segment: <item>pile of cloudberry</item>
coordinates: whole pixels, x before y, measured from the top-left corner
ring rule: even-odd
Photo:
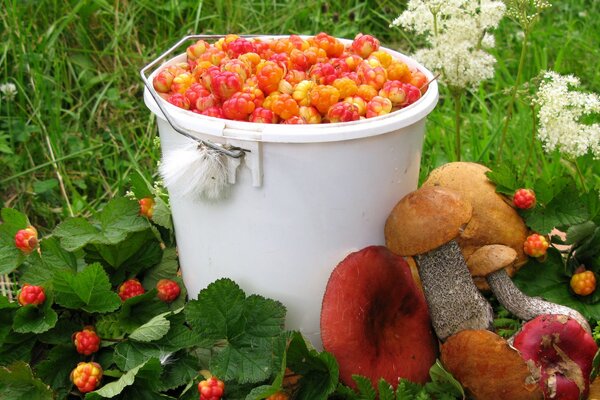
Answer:
[[[186,49],[187,61],[168,66],[157,73],[153,80],[154,89],[171,104],[203,115],[234,120],[264,123],[308,124],[346,122],[383,115],[407,106],[418,100],[427,88],[427,78],[421,71],[414,69],[380,48],[379,40],[370,35],[359,34],[348,45],[324,32],[312,37],[304,38],[296,35],[268,40],[228,35],[211,44],[201,39]]]

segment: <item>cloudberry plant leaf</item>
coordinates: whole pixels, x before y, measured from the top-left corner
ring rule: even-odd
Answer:
[[[600,303],[596,300],[592,299],[578,298],[569,291],[570,276],[566,273],[561,254],[555,248],[550,248],[547,253],[547,258],[543,263],[536,260],[530,260],[527,265],[516,274],[513,280],[520,290],[530,296],[539,296],[546,300],[567,306],[575,309],[581,313],[586,319],[593,320],[600,320]]]
[[[291,337],[291,333],[286,332],[282,335],[282,339],[281,343],[283,347],[280,351],[275,351],[275,354],[281,354],[280,358],[275,357],[273,361],[273,369],[276,374],[271,384],[268,384],[255,387],[247,394],[245,400],[265,399],[281,390],[286,373],[287,361],[287,353],[286,349],[288,341]]]
[[[151,343],[144,343],[132,341],[125,341],[115,345],[114,358],[115,363],[122,371],[129,371],[138,367],[152,358],[158,358],[165,354],[165,351],[161,350],[158,345]]]
[[[176,388],[194,382],[194,380],[198,375],[198,371],[201,370],[201,366],[197,357],[191,355],[184,351],[180,351],[172,354],[164,363],[163,372],[160,378],[160,390],[164,391]]]
[[[58,315],[51,307],[53,302],[52,293],[46,290],[46,299],[44,303],[39,306],[35,306],[29,305],[21,307],[15,313],[13,324],[13,331],[21,333],[34,333],[39,334],[48,331],[56,325],[58,319]]]
[[[65,270],[76,271],[80,263],[84,263],[84,260],[78,260],[74,254],[63,249],[60,245],[59,240],[55,237],[49,237],[40,242],[41,254],[36,252],[31,254],[28,260],[28,265],[20,269],[21,274],[20,283],[27,283],[35,285],[45,285],[52,281],[55,274],[63,273]]]
[[[13,239],[18,230],[23,229],[30,225],[27,216],[19,211],[11,208],[3,208],[0,212],[0,216],[2,220],[2,233],[7,233]]]
[[[39,379],[35,378],[29,365],[23,362],[17,362],[4,367],[0,366],[0,398],[5,399],[12,399],[17,400],[21,399],[36,400],[54,400],[54,395],[50,387]]]
[[[583,223],[571,226],[567,229],[566,233],[566,237],[565,244],[573,245],[583,241],[594,234],[597,228],[596,224],[592,221],[585,221]]]
[[[29,362],[31,358],[33,347],[36,343],[36,335],[30,333],[22,334],[12,331],[10,335],[5,340],[0,349],[0,365],[7,365],[17,361]]]
[[[56,303],[66,308],[79,309],[92,313],[104,313],[114,311],[121,305],[121,301],[117,294],[112,290],[108,276],[100,264],[96,263],[89,265],[80,272],[76,273],[70,272],[55,275],[53,281],[53,286],[56,298]]]
[[[154,317],[144,324],[134,330],[129,336],[130,339],[142,342],[149,342],[157,340],[161,338],[166,335],[170,328],[170,321],[165,317],[171,313],[167,312],[158,315]]]
[[[329,394],[333,393],[338,385],[339,377],[339,367],[334,357],[329,353],[324,351],[320,353],[313,349],[309,349],[306,342],[300,333],[294,332],[287,351],[287,366],[293,371],[302,376],[301,385],[297,394],[297,398],[305,400],[314,399],[326,399]]]
[[[500,165],[493,170],[486,172],[486,175],[490,181],[496,185],[496,191],[505,195],[512,196],[515,190],[519,188],[519,184],[516,177],[514,170],[507,165]]]
[[[71,383],[69,377],[73,368],[81,359],[81,355],[77,352],[72,344],[70,345],[61,345],[53,347],[48,353],[45,359],[35,366],[35,372],[37,376],[56,390],[62,387],[70,387]]]
[[[548,204],[525,211],[522,214],[527,225],[533,230],[541,234],[547,234],[554,228],[565,230],[570,226],[582,223],[589,219],[589,212],[585,201],[577,195],[577,191],[573,188],[567,187],[551,200]]]
[[[129,298],[122,305],[121,309],[118,313],[120,326],[128,333],[132,333],[136,329],[149,321],[155,316],[169,311],[169,307],[163,302],[156,297],[157,292],[156,289],[152,289],[143,294]]]
[[[149,228],[145,230],[128,234],[124,240],[114,244],[95,244],[99,254],[108,264],[114,268],[118,268],[126,263],[127,271],[134,275],[143,269],[148,268],[160,261],[160,244]]]
[[[62,247],[68,251],[75,251],[82,248],[87,244],[91,242],[102,242],[102,236],[98,229],[85,219],[80,217],[66,219],[55,228],[54,233],[60,239]]]
[[[171,210],[169,204],[164,200],[160,197],[155,197],[155,203],[154,212],[152,217],[152,221],[156,224],[172,232],[174,230],[172,221]]]
[[[156,359],[149,360],[129,370],[116,381],[108,383],[104,385],[96,391],[86,394],[85,399],[88,400],[96,400],[104,398],[114,398],[121,394],[125,395],[125,391],[135,384],[142,384],[138,381],[145,380],[141,377],[144,371],[148,372],[154,375],[157,380],[159,376],[161,368],[160,367],[160,362]],[[132,398],[142,398],[140,397],[129,397]]]
[[[152,197],[153,195],[151,189],[151,185],[140,172],[136,170],[136,171],[131,172],[129,178],[130,188],[133,193],[137,199],[141,199],[147,197]]]
[[[167,248],[161,252],[161,259],[159,263],[147,270],[142,281],[143,287],[155,287],[158,281],[162,279],[173,279],[176,275],[179,268],[177,252],[175,248]]]

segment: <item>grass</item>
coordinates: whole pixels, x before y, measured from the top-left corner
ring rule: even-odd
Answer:
[[[357,32],[372,33],[388,46],[410,54],[420,42],[396,28],[390,29],[387,25],[405,8],[405,2],[383,1],[279,1],[256,0],[241,2],[231,0],[175,1],[4,0],[0,10],[2,48],[0,52],[0,83],[13,82],[19,91],[14,101],[0,101],[0,194],[5,207],[14,207],[28,214],[35,225],[49,228],[67,216],[89,214],[111,197],[128,189],[128,175],[136,169],[152,180],[160,154],[155,144],[156,126],[142,100],[142,85],[138,70],[184,35],[192,33],[223,33],[312,34],[325,31],[339,37],[353,38]],[[545,14],[532,33],[524,74],[525,82],[537,76],[540,70],[549,69],[580,76],[585,90],[600,92],[599,57],[600,21],[595,17],[600,11],[600,4],[594,0],[554,1],[554,7]],[[495,78],[463,97],[462,159],[493,165],[498,159],[497,149],[510,89],[514,83],[521,44],[516,25],[505,18],[496,35],[498,61]],[[574,164],[561,160],[557,154],[545,155],[538,142],[531,146],[532,111],[527,101],[517,101],[502,160],[522,172],[526,180],[540,173],[549,176],[573,169]],[[454,158],[454,107],[447,91],[442,87],[439,107],[429,117],[422,159],[422,175]],[[599,164],[588,155],[577,161],[582,174],[598,186]]]

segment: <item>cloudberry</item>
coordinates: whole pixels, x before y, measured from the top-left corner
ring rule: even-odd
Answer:
[[[169,71],[165,69],[159,72],[153,79],[153,86],[156,91],[162,93],[168,93],[171,89],[171,85],[175,76]]]
[[[309,95],[311,103],[320,113],[324,115],[333,104],[337,103],[340,97],[339,90],[333,86],[327,85],[318,85],[309,91]]]
[[[572,276],[570,281],[570,285],[574,293],[581,296],[586,296],[591,294],[595,291],[596,287],[596,279],[595,274],[591,271],[584,268],[578,268]]]
[[[126,281],[121,284],[118,289],[118,294],[120,298],[124,301],[128,299],[145,293],[145,290],[141,284],[137,279],[133,278]]]
[[[356,95],[362,98],[367,102],[371,100],[376,96],[378,95],[378,90],[373,87],[369,85],[364,84],[360,84],[358,88]]]
[[[97,362],[80,362],[75,369],[73,369],[70,375],[70,380],[76,385],[80,392],[85,393],[91,392],[99,386],[103,373],[102,367]]]
[[[227,54],[230,58],[236,58],[241,55],[246,53],[255,52],[256,48],[254,44],[247,39],[238,37],[234,40],[229,42],[225,42],[223,45],[223,49]]]
[[[157,296],[161,301],[169,303],[175,300],[179,296],[181,291],[180,287],[177,282],[169,279],[162,279],[157,282],[156,286],[157,290]]]
[[[18,294],[17,300],[20,305],[24,306],[28,305],[32,305],[36,306],[44,303],[46,299],[45,291],[44,291],[43,287],[28,284],[24,284]]]
[[[250,122],[263,123],[277,123],[278,119],[277,115],[270,110],[262,107],[257,107],[250,116],[249,119]]]
[[[146,198],[143,198],[138,201],[140,208],[140,215],[144,216],[148,218],[152,218],[153,212],[154,212],[155,202],[153,198],[149,197],[144,197]]]
[[[534,191],[530,189],[523,188],[516,190],[513,196],[513,203],[516,208],[523,209],[529,209],[534,207],[536,203],[536,197]]]
[[[317,83],[324,85],[330,85],[338,76],[337,72],[333,65],[326,62],[315,64],[310,70],[309,77]]]
[[[384,83],[383,87],[379,91],[379,95],[388,99],[392,102],[392,106],[398,107],[402,105],[407,102],[407,95],[404,89],[404,84],[400,81],[394,80],[396,81],[388,81]]]
[[[307,71],[311,65],[308,58],[304,52],[298,49],[293,48],[290,54],[291,67],[295,70],[303,71]]]
[[[412,74],[407,64],[401,61],[397,60],[393,60],[390,64],[386,69],[388,78],[390,80],[398,80],[405,83],[409,83],[412,79]]]
[[[365,84],[371,86],[377,90],[381,89],[386,81],[387,77],[386,70],[382,67],[378,66],[373,68],[368,66],[359,67],[357,70],[358,76],[362,84]]]
[[[529,235],[524,243],[524,250],[525,254],[536,258],[544,256],[549,246],[547,239],[543,236],[536,233]]]
[[[318,124],[322,122],[322,117],[319,111],[315,107],[311,106],[301,106],[299,109],[299,116],[308,124]]]
[[[285,392],[279,391],[274,394],[266,398],[268,399],[265,400],[288,400],[289,398],[289,397]]]
[[[224,100],[228,99],[233,96],[234,93],[241,91],[243,85],[243,81],[239,74],[233,72],[227,71],[223,71],[211,75],[211,89],[212,93],[220,99]]]
[[[200,394],[200,400],[220,400],[224,392],[225,387],[224,382],[214,377],[212,377],[201,381],[198,385],[198,390]]]
[[[292,93],[292,96],[300,106],[306,106],[310,105],[310,99],[309,94],[310,90],[317,86],[315,82],[311,80],[303,80],[296,85]]]
[[[391,55],[387,52],[381,50],[377,50],[370,54],[369,58],[374,58],[378,60],[381,66],[387,69],[391,64],[393,59]]]
[[[403,105],[403,106],[407,106],[414,103],[415,102],[419,99],[420,99],[422,94],[420,89],[413,85],[409,83],[403,83],[403,88],[406,94],[406,101]]]
[[[224,117],[228,119],[235,120],[239,120],[243,121],[247,120],[250,114],[254,111],[255,107],[252,97],[249,93],[238,92],[234,94],[227,100],[223,102],[222,108]]]
[[[324,32],[321,32],[315,36],[311,39],[309,39],[309,43],[311,43],[324,50],[325,50],[327,56],[331,58],[337,57],[341,56],[344,51],[344,45],[340,41]]]
[[[194,83],[194,79],[191,72],[184,72],[174,77],[171,84],[171,91],[177,93],[184,94],[187,89]]]
[[[19,230],[16,232],[14,239],[15,246],[23,252],[23,253],[28,254],[37,248],[38,244],[38,233],[35,227],[29,225],[27,228]]]
[[[347,77],[342,77],[335,80],[334,79],[333,86],[339,90],[340,98],[345,98],[350,96],[354,96],[358,91],[358,86],[355,81]]]
[[[198,83],[194,83],[185,91],[184,95],[188,100],[191,108],[195,108],[196,106],[197,99],[201,97],[208,96],[210,93],[202,84]]]
[[[205,96],[198,97],[196,101],[194,109],[199,111],[202,112],[211,107],[215,107],[215,106],[219,105],[219,101],[215,95],[211,93],[210,93]]]
[[[188,98],[184,95],[180,93],[175,93],[167,97],[167,101],[175,106],[183,109],[188,110],[190,109],[190,104]]]
[[[244,83],[248,77],[249,78],[251,71],[251,67],[249,64],[238,59],[233,59],[224,62],[220,67],[221,71],[227,71],[232,72],[238,74]]]
[[[224,115],[221,107],[215,106],[211,106],[200,112],[203,115],[218,118],[224,118]]]
[[[288,94],[283,93],[275,98],[271,106],[271,110],[281,118],[285,120],[289,119],[293,116],[297,116],[299,111],[299,107],[295,100]]]
[[[90,355],[98,351],[100,346],[100,338],[95,331],[93,327],[89,326],[85,326],[82,331],[75,332],[72,336],[72,339],[78,353],[85,355]]]
[[[306,122],[302,117],[298,116],[293,116],[287,119],[282,122],[284,124],[306,124]]]
[[[197,42],[191,45],[186,49],[186,53],[188,60],[196,61],[201,55],[205,53],[208,48],[211,47],[209,43],[203,40],[198,40]]]
[[[338,102],[330,107],[328,111],[327,116],[328,120],[332,123],[354,121],[359,119],[360,117],[357,106],[351,103],[345,102]]]
[[[392,103],[389,99],[379,96],[374,96],[367,104],[367,108],[366,117],[370,118],[390,113],[392,109]]]
[[[350,97],[346,97],[343,101],[348,102],[354,104],[357,108],[358,112],[360,116],[364,116],[366,115],[367,107],[367,103],[362,97],[356,96],[352,96]]]
[[[423,72],[419,71],[415,71],[411,73],[411,79],[408,83],[420,89],[422,92],[426,90],[428,81],[427,78]]]
[[[351,49],[358,55],[363,58],[367,58],[371,53],[378,50],[380,45],[379,40],[374,37],[370,35],[365,35],[359,32],[355,37],[351,45]]]
[[[284,70],[278,65],[272,61],[265,61],[257,66],[257,70],[256,75],[258,83],[259,88],[266,94],[270,94],[278,89],[279,81],[283,78],[284,74]]]

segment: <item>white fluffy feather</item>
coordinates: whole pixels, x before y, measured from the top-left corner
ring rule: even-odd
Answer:
[[[221,199],[227,194],[228,184],[226,162],[225,156],[214,150],[198,144],[194,142],[163,154],[160,170],[161,175],[171,195],[180,196],[189,196],[212,201]]]

